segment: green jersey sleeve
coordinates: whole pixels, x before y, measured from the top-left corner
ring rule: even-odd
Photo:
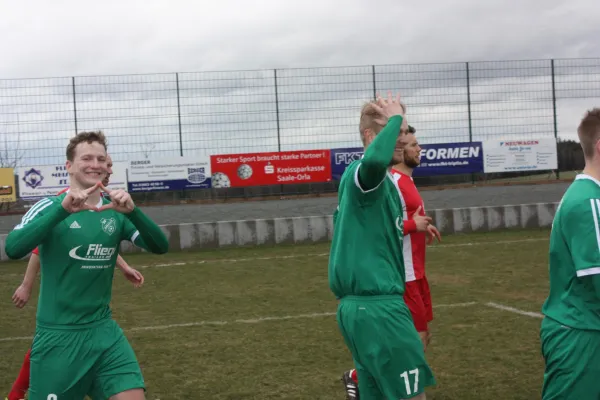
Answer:
[[[389,118],[388,122],[381,132],[375,138],[365,151],[364,155],[357,167],[355,178],[355,183],[363,193],[375,190],[380,186],[382,181],[386,178],[387,173],[392,160],[400,130],[403,120],[402,116],[397,115]]]
[[[565,239],[569,244],[571,256],[575,267],[576,275],[580,277],[600,274],[600,199],[595,199],[583,199],[571,204],[562,216],[562,227]]]
[[[126,215],[123,227],[123,232],[122,239],[131,241],[135,245],[152,253],[161,254],[167,253],[169,246],[168,240],[166,236],[159,226],[146,215],[136,206],[133,211]]]
[[[62,207],[61,201],[63,197],[56,197],[54,198],[44,198],[31,207],[27,213],[22,218],[19,224],[7,235],[5,243],[5,251],[8,257],[12,259],[20,259],[24,257],[32,251],[39,245],[43,243],[54,227],[71,214]]]

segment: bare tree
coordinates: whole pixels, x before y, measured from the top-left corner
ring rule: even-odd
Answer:
[[[155,149],[156,145],[155,143],[150,143],[147,136],[145,136],[144,141],[144,143],[140,145],[142,149],[142,153],[143,153],[145,158],[149,158],[150,155],[154,149]]]

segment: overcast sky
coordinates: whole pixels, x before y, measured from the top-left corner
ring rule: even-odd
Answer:
[[[270,69],[285,68],[363,66],[368,65],[600,57],[600,0],[503,0],[432,0],[425,2],[381,0],[244,0],[194,1],[172,0],[66,1],[0,0],[0,79]],[[169,86],[155,89],[169,91],[167,100],[141,103],[140,96],[132,96],[126,104],[92,93],[82,94],[81,127],[124,129],[137,125],[133,141],[120,138],[122,158],[128,157],[145,140],[151,149],[160,150],[151,140],[170,141],[163,149],[178,154],[177,120],[171,76]],[[32,108],[30,100],[22,100],[23,91],[8,91],[6,82],[0,84],[0,125],[4,124],[3,135],[13,135],[18,131],[23,145],[33,150],[53,145],[38,143],[31,134],[49,131],[48,138],[57,140],[56,153],[44,153],[44,157],[62,157],[63,142],[73,131],[70,119],[69,80],[49,82],[60,89],[35,89],[48,96],[43,108]],[[358,144],[355,127],[355,108],[371,94],[368,87],[355,88],[347,84],[351,104],[340,104],[334,93],[327,101],[352,113],[337,116],[336,126],[346,125],[344,129],[326,140],[320,140],[321,130],[310,130],[312,114],[288,114],[287,119],[298,123],[282,122],[281,127],[290,148]],[[413,102],[431,90],[430,99],[413,119],[421,124],[424,139],[436,140],[444,135],[443,127],[450,129],[448,134],[464,139],[464,105],[441,105],[455,93],[440,89],[462,77],[445,72],[436,88],[412,88]],[[571,135],[577,121],[586,108],[600,104],[600,62],[580,74],[593,82],[583,82],[589,91],[559,105],[560,135]],[[257,151],[253,146],[236,146],[241,142],[251,140],[255,130],[265,132],[264,141],[272,150],[276,139],[273,118],[262,122],[240,117],[239,123],[249,127],[246,133],[223,133],[221,151]],[[203,139],[199,125],[206,122],[193,107],[213,107],[220,95],[213,93],[208,101],[184,100],[184,132],[189,143],[215,140],[214,136]],[[254,111],[272,113],[271,72],[259,75],[266,81],[264,92],[255,88],[237,95],[265,99],[266,109],[254,104]],[[136,124],[128,114],[121,112],[119,123],[97,110],[124,107],[132,109],[143,103],[148,121]],[[552,121],[548,112],[548,93],[544,93],[543,107],[527,105],[529,118],[541,118],[540,123],[547,127]],[[288,101],[297,101],[296,112],[317,99],[300,97],[297,90],[287,93]],[[452,129],[452,119],[430,116],[443,109],[447,113],[459,113],[461,122]],[[190,83],[188,87],[190,97],[199,96],[202,83]],[[549,80],[532,77],[525,83],[547,88]],[[95,114],[85,119],[86,103],[93,96]],[[100,81],[111,92],[117,92],[114,79]],[[26,121],[53,121],[45,130]],[[227,95],[236,81],[228,75]],[[384,82],[384,86],[395,89],[406,85]],[[507,77],[487,76],[513,85]],[[299,129],[308,139],[294,140]],[[328,92],[341,92],[341,86],[332,85]],[[227,113],[226,99],[222,107],[214,112]],[[364,85],[371,79],[360,70]],[[340,74],[355,74],[357,70],[340,70]],[[546,66],[535,66],[547,76]],[[196,75],[181,75],[191,82]],[[421,76],[418,85],[431,79]],[[395,79],[402,81],[404,75],[397,73]],[[543,108],[540,116],[530,113]],[[294,87],[299,88],[302,82],[295,80]],[[454,67],[440,66],[444,72]]]

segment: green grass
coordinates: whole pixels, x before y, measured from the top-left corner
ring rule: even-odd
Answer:
[[[334,316],[328,315],[283,319],[258,320],[264,317],[279,317],[318,313],[334,313],[337,304],[327,286],[327,244],[306,245],[175,253],[164,256],[124,255],[136,267],[177,262],[185,265],[140,268],[147,281],[142,289],[134,289],[116,273],[113,304],[115,318],[125,330],[139,358],[147,384],[147,398],[152,400],[185,399],[345,399],[339,379],[343,371],[352,367],[351,357],[342,340]],[[539,399],[543,373],[543,364],[539,348],[539,319],[491,308],[484,303],[493,302],[538,313],[547,291],[547,230],[460,235],[444,237],[443,242],[429,247],[427,266],[434,304],[433,339],[426,355],[438,380],[438,386],[428,389],[428,399]],[[22,262],[0,263],[1,325],[0,338],[31,337],[35,326],[36,291],[28,305],[21,311],[12,306],[10,298],[21,280],[26,265]],[[15,378],[31,339],[0,341],[0,398],[7,391]],[[150,330],[134,328],[198,322],[194,325]],[[478,302],[473,305],[458,307],[446,306],[466,302]]]

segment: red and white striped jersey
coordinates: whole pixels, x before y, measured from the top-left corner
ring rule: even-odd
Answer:
[[[421,209],[420,215],[425,215],[425,207],[422,199],[411,176],[405,174],[395,169],[392,169],[392,175],[396,184],[403,210],[403,224],[404,228],[403,253],[405,263],[406,279],[407,282],[413,281],[417,279],[421,279],[425,276],[426,232],[417,232],[416,228],[416,224],[412,218],[420,205]]]

